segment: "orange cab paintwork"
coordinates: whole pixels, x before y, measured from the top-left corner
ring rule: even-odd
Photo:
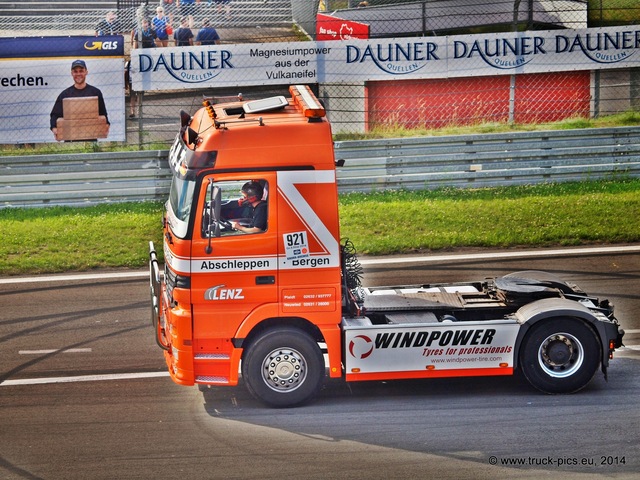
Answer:
[[[340,376],[340,325],[341,316],[338,209],[333,146],[330,126],[321,107],[311,108],[296,98],[297,89],[286,106],[274,112],[237,115],[245,101],[211,105],[210,101],[193,115],[188,126],[199,135],[191,146],[195,152],[215,152],[215,166],[200,170],[197,184],[204,187],[197,191],[192,208],[204,209],[210,192],[206,187],[212,182],[229,183],[255,179],[267,184],[268,226],[263,233],[248,235],[232,235],[211,239],[203,234],[204,214],[196,215],[186,238],[177,238],[172,229],[170,220],[165,222],[164,254],[168,273],[188,280],[189,289],[173,288],[171,299],[164,297],[162,308],[171,347],[164,352],[171,375],[177,383],[237,384],[243,339],[270,322],[287,322],[317,329],[327,346],[331,376]],[[307,251],[294,260],[285,243],[291,235],[300,235],[304,231]],[[182,129],[180,140],[188,142],[189,129]]]

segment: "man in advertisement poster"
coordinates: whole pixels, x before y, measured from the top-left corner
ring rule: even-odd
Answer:
[[[56,140],[94,140],[107,137],[110,124],[108,118],[107,111],[103,95],[100,89],[91,85],[86,82],[88,71],[85,61],[79,59],[72,62],[71,73],[74,84],[61,92],[57,98],[50,114],[50,128]],[[89,103],[94,99],[97,104],[97,114],[88,118],[81,107],[79,112],[73,112],[74,116],[64,110],[64,100],[70,98],[87,98]],[[90,105],[83,110],[91,112]],[[59,130],[64,129],[64,133]]]

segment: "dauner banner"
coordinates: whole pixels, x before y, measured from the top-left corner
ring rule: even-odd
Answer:
[[[353,83],[376,80],[417,79],[543,73],[573,70],[592,70],[636,67],[640,65],[640,26],[622,26],[607,28],[552,30],[454,36],[332,41],[225,45],[134,50],[132,54],[133,87],[138,90],[170,90],[209,87],[226,87],[294,83]]]
[[[8,144],[84,140],[125,141],[124,96],[124,40],[122,36],[99,37],[80,36],[76,37],[46,37],[0,38],[0,58],[2,62],[2,70],[0,74],[0,143]],[[81,81],[87,89],[68,90]]]

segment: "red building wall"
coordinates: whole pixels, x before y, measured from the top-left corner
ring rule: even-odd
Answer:
[[[425,127],[429,128],[490,122],[505,122],[509,120],[509,109],[511,82],[511,76],[474,77],[447,79],[368,82],[366,87],[368,128],[379,124],[403,126],[407,128]],[[550,122],[576,116],[588,116],[590,109],[590,71],[518,75],[515,78],[514,120],[519,123]]]

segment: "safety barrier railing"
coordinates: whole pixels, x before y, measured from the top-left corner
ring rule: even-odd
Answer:
[[[534,132],[521,132],[433,137],[423,137],[335,142],[335,160],[345,159],[345,165],[337,169],[339,192],[366,192],[395,189],[432,189],[442,187],[484,187],[588,180],[606,178],[640,177],[640,127]],[[166,150],[121,152],[54,155],[9,156],[0,157],[0,208],[27,206],[68,205],[88,205],[110,202],[166,200],[171,180]]]

